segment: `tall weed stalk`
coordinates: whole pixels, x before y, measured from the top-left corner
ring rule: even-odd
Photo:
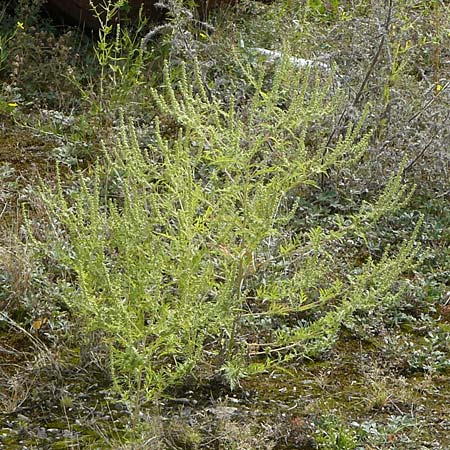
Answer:
[[[106,0],[102,3],[97,4],[91,3],[92,12],[99,24],[98,37],[94,46],[95,62],[98,66],[98,73],[95,79],[90,80],[88,84],[84,85],[75,76],[71,76],[71,80],[79,90],[83,98],[90,103],[93,112],[105,115],[120,108],[125,109],[129,107],[134,96],[143,82],[142,72],[144,65],[144,54],[139,35],[146,23],[145,19],[141,16],[136,20],[137,25],[133,30],[121,27],[118,17],[120,10],[126,6],[126,0]]]

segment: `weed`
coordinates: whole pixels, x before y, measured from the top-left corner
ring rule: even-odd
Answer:
[[[345,449],[362,445],[416,449],[415,439],[435,448],[446,448],[445,404],[437,414],[433,401],[444,402],[448,369],[448,273],[447,228],[448,158],[446,154],[448,94],[445,40],[448,30],[448,9],[443,2],[388,2],[283,0],[269,5],[248,1],[216,18],[215,27],[199,22],[185,2],[165,1],[168,21],[147,32],[143,21],[134,29],[116,26],[114,14],[121,2],[111,1],[97,11],[102,26],[95,42],[73,31],[59,31],[37,17],[36,1],[21,1],[15,18],[6,11],[0,29],[2,80],[0,114],[26,127],[30,145],[13,129],[17,141],[2,154],[1,220],[6,220],[8,234],[17,229],[21,239],[11,239],[0,252],[1,311],[2,404],[16,419],[6,422],[7,445],[43,446],[58,438],[62,446],[129,448],[277,448],[284,445]],[[83,169],[70,180],[58,173],[41,185],[45,208],[33,197],[38,182],[25,171],[34,164],[47,171],[36,152],[36,135],[52,134],[50,155],[70,166],[57,169],[68,173],[79,164]],[[327,63],[332,75],[293,66],[301,57]],[[33,360],[33,354],[56,355],[64,371],[50,361]],[[27,227],[21,227],[19,207],[27,203]],[[17,223],[10,224],[9,206],[16,209]],[[213,408],[218,397],[233,406]],[[417,383],[426,386],[418,395],[410,395]],[[46,413],[28,420],[27,413],[38,410]],[[273,65],[259,56],[278,55]],[[31,185],[22,190],[22,177]],[[21,382],[31,389],[20,393]],[[374,374],[367,367],[384,368]]]
[[[346,427],[338,417],[329,416],[323,419],[317,431],[316,441],[318,445],[318,448],[333,450],[353,450],[357,448],[357,439],[355,431]]]
[[[264,72],[249,75],[255,92],[246,110],[236,109],[233,102],[225,109],[217,99],[209,99],[197,68],[192,81],[182,69],[180,79],[172,80],[166,65],[164,91],[152,93],[163,117],[173,117],[180,129],[178,135],[164,138],[157,121],[154,143],[147,152],[140,149],[133,126],[121,125],[121,136],[114,151],[103,149],[107,164],[96,164],[92,177],[81,177],[81,190],[67,199],[61,187],[55,196],[45,189],[44,196],[51,216],[56,217],[62,227],[56,241],[68,240],[70,247],[43,243],[76,277],[76,281],[65,285],[67,303],[87,332],[98,332],[109,349],[111,375],[116,387],[127,398],[152,397],[190,374],[208,353],[213,356],[233,386],[246,373],[245,364],[241,369],[235,364],[247,353],[245,335],[258,335],[260,316],[278,317],[283,325],[260,338],[258,354],[265,355],[267,365],[321,352],[333,345],[340,327],[356,310],[371,310],[381,299],[399,295],[391,290],[401,272],[412,263],[415,253],[413,241],[417,232],[400,249],[397,256],[385,253],[378,262],[369,259],[358,275],[344,279],[336,270],[331,246],[355,233],[360,235],[382,216],[399,207],[408,197],[399,175],[391,180],[376,203],[364,203],[349,223],[337,219],[332,229],[317,227],[295,234],[290,226],[297,213],[299,198],[329,166],[340,167],[355,165],[365,150],[368,136],[359,137],[360,123],[350,130],[324,155],[322,151],[312,151],[305,143],[306,129],[336,108],[336,102],[305,72],[301,78],[286,58],[277,69],[271,86],[264,81]],[[316,311],[317,317],[290,325],[291,318],[308,311]]]

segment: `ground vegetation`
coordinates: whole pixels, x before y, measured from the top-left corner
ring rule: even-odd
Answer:
[[[44,16],[40,0],[19,0],[0,9],[0,376],[0,447],[15,449],[102,448],[123,449],[443,449],[449,448],[450,345],[450,237],[449,66],[450,7],[443,1],[276,0],[268,4],[247,0],[199,16],[194,4],[177,0],[161,0],[165,20],[155,24],[147,17],[134,24],[118,24],[114,17],[124,2],[105,2],[99,31],[62,27]]]

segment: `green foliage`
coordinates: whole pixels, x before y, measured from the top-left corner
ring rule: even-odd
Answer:
[[[8,143],[2,138],[4,166],[1,217],[6,242],[13,228],[20,230],[20,238],[0,249],[2,327],[7,343],[40,366],[37,386],[33,364],[9,359],[14,353],[4,352],[7,393],[0,396],[5,411],[21,410],[28,392],[44,411],[65,409],[59,435],[39,437],[48,424],[10,420],[16,445],[48,445],[57,438],[62,446],[79,445],[105,446],[106,434],[119,439],[110,448],[155,444],[160,448],[208,446],[211,441],[224,448],[267,448],[287,444],[286,438],[301,446],[303,434],[315,435],[318,448],[353,449],[358,445],[401,445],[418,441],[426,433],[434,443],[443,386],[449,369],[448,278],[448,167],[446,155],[448,86],[445,82],[445,50],[449,10],[442,2],[396,2],[388,28],[389,2],[319,1],[242,2],[214,17],[214,28],[199,22],[183,0],[165,0],[166,22],[149,31],[141,20],[138,30],[115,25],[115,15],[124,1],[106,1],[96,8],[101,27],[96,43],[76,32],[57,30],[37,15],[40,0],[19,0],[15,15],[6,9],[0,32],[0,68],[1,72],[0,115],[12,117],[27,127],[19,132],[6,126]],[[189,383],[178,402],[195,404],[208,388],[208,414],[194,414],[178,431],[179,411],[171,401],[156,402],[161,411],[149,411],[155,402],[143,403],[165,391],[177,397],[180,390],[169,389],[186,379]],[[92,372],[98,368],[109,374],[118,393],[135,407],[131,422],[116,401],[93,387],[105,380]],[[216,408],[222,380],[235,390],[232,397],[253,393],[251,415],[243,404]],[[291,67],[291,57],[306,58],[335,67],[331,76]],[[115,405],[95,423],[95,433],[79,428],[79,416],[88,416],[110,398]],[[34,196],[35,178],[28,176],[37,163],[49,186],[59,177],[59,189],[41,188],[47,209]],[[85,168],[78,176],[65,166],[55,178],[47,159],[57,155],[60,161]],[[290,421],[284,412],[300,408],[308,419],[321,416],[313,431],[300,418]],[[22,228],[16,204],[29,203],[28,231]],[[77,366],[75,376],[52,377],[59,365]],[[255,49],[271,50],[281,56],[277,62],[265,60]],[[20,334],[33,342],[36,352],[22,346]],[[310,361],[333,348],[332,359]],[[37,136],[48,136],[49,152],[41,146]],[[51,357],[51,363],[42,371],[41,353]],[[97,163],[85,158],[89,149],[96,149]],[[32,232],[35,246],[21,242]],[[297,374],[295,384],[279,374]],[[416,240],[423,242],[418,266]],[[410,203],[413,181],[420,186]],[[102,155],[97,152],[101,138],[106,138]],[[420,211],[426,216],[419,236]],[[68,425],[77,432],[66,440]],[[45,376],[57,378],[58,386],[49,383]],[[406,411],[420,411],[412,421]],[[22,371],[34,380],[27,386]],[[404,382],[412,391],[398,392]],[[297,398],[308,399],[308,405],[297,404]],[[120,109],[130,122],[118,118]],[[360,103],[353,101],[361,87]]]
[[[98,39],[94,48],[95,60],[98,65],[99,71],[95,78],[90,80],[87,86],[83,85],[76,77],[72,75],[72,81],[79,89],[84,99],[88,101],[95,112],[107,115],[113,111],[119,106],[124,107],[130,101],[130,97],[142,84],[141,73],[144,61],[143,50],[140,45],[139,33],[147,22],[140,17],[136,29],[130,30],[121,26],[116,20],[118,12],[127,4],[122,0],[117,1],[109,0],[102,4],[92,6],[93,12],[99,23]]]
[[[319,176],[332,168],[352,167],[359,161],[367,146],[368,135],[360,136],[361,122],[350,127],[332,149],[307,145],[307,132],[339,107],[339,99],[328,94],[328,85],[307,71],[299,72],[285,57],[269,81],[263,69],[253,72],[246,68],[254,93],[247,106],[238,108],[232,98],[227,106],[208,94],[196,63],[192,80],[183,66],[178,79],[173,79],[166,65],[163,92],[152,91],[161,116],[155,125],[154,142],[147,150],[140,149],[133,125],[122,122],[115,150],[104,149],[105,162],[96,164],[90,177],[82,176],[80,190],[67,199],[61,186],[55,195],[44,189],[44,197],[52,215],[63,228],[57,240],[47,244],[74,276],[74,283],[65,286],[67,303],[85,331],[99,333],[109,350],[111,376],[117,388],[126,397],[137,392],[151,397],[189,374],[203,361],[212,363],[233,386],[246,374],[246,358],[253,355],[246,339],[255,339],[266,361],[258,370],[278,362],[321,352],[333,345],[340,327],[357,311],[369,311],[396,294],[392,289],[401,273],[413,264],[415,231],[411,241],[405,242],[394,256],[388,249],[378,262],[370,258],[355,274],[353,264],[337,265],[335,249],[353,235],[363,236],[381,218],[401,205],[406,193],[399,174],[391,180],[375,204],[362,203],[359,211],[345,220],[337,216],[332,226],[295,230],[299,201],[312,194]],[[265,333],[260,330],[261,319],[266,317],[274,322]],[[164,132],[164,123],[175,123],[177,133]],[[295,320],[306,312],[305,320]]]
[[[1,33],[0,36],[0,72],[4,71],[5,66],[4,65],[8,58],[9,46],[10,42],[13,40],[17,30],[12,31],[14,32],[5,33],[5,34]],[[4,12],[3,14],[1,10],[0,13],[0,19],[3,20]],[[20,26],[22,26],[21,23]]]
[[[313,15],[317,15],[321,17],[330,19],[335,17],[338,13],[339,9],[339,0],[331,0],[327,1],[317,0],[307,0],[307,6],[310,11]]]
[[[330,416],[323,419],[318,430],[316,440],[319,449],[334,450],[353,450],[357,448],[357,437],[355,432],[344,425],[337,417]]]

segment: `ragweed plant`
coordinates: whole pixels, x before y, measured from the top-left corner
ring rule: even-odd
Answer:
[[[92,12],[99,24],[98,37],[94,47],[95,61],[98,66],[98,75],[86,85],[74,76],[70,77],[75,86],[76,85],[84,99],[90,103],[95,113],[107,113],[113,111],[119,107],[124,108],[130,102],[130,97],[143,83],[141,75],[144,62],[144,55],[140,43],[139,35],[146,22],[142,16],[137,19],[137,27],[132,31],[122,27],[118,19],[119,12],[125,7],[127,2],[123,0],[105,0],[105,2],[97,4],[91,3]]]
[[[152,397],[202,366],[223,374],[233,387],[244,376],[290,360],[318,354],[334,345],[341,327],[357,312],[365,312],[398,296],[397,277],[414,263],[416,233],[395,252],[387,248],[380,260],[368,257],[364,264],[342,260],[341,250],[354,235],[363,239],[380,217],[396,210],[409,197],[400,175],[392,179],[376,201],[362,203],[356,213],[307,228],[297,226],[299,217],[309,212],[299,207],[302,199],[313,194],[321,174],[333,169],[350,168],[358,163],[366,149],[369,135],[362,132],[362,122],[351,125],[332,147],[308,142],[309,133],[337,110],[341,99],[328,91],[332,80],[324,81],[308,71],[293,67],[287,54],[269,78],[263,69],[245,69],[254,94],[243,105],[230,98],[226,104],[209,93],[196,63],[191,78],[184,66],[175,79],[166,65],[164,72],[164,87],[151,93],[160,115],[155,124],[154,141],[147,149],[140,148],[133,125],[122,122],[115,149],[105,148],[103,161],[95,165],[91,176],[80,176],[81,189],[67,197],[61,185],[56,193],[43,189],[43,195],[59,234],[58,238],[39,244],[73,274],[64,284],[66,303],[84,331],[97,333],[109,350],[110,371],[115,385],[125,398]]]

